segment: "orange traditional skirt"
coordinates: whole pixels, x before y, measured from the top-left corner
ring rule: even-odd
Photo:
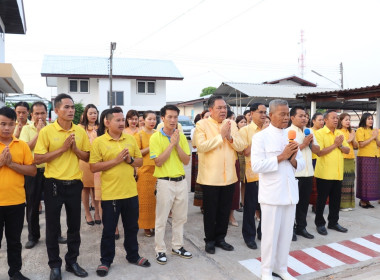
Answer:
[[[137,186],[139,205],[139,218],[138,223],[140,229],[151,229],[155,228],[155,218],[156,202],[155,191],[157,178],[152,176],[156,167],[152,165],[146,165],[138,168],[138,175]]]

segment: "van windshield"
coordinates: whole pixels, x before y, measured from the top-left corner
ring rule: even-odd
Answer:
[[[192,122],[191,122],[187,120],[179,120],[178,122],[183,126],[193,126]]]

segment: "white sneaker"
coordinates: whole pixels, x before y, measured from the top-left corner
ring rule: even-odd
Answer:
[[[341,209],[340,210],[340,211],[345,212],[351,211],[350,210],[350,208],[343,208]]]
[[[296,278],[292,276],[287,272],[281,273],[279,273],[273,272],[277,275],[283,280],[297,280]]]
[[[261,278],[261,280],[273,280],[273,277],[269,275],[262,275]]]

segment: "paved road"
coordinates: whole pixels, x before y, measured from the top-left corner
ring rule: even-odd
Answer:
[[[193,258],[189,260],[180,258],[169,254],[167,265],[160,265],[155,262],[154,239],[145,237],[142,231],[139,232],[140,255],[148,258],[153,265],[149,268],[143,268],[127,263],[123,246],[123,239],[116,241],[116,256],[107,279],[189,279],[204,280],[211,279],[230,280],[234,279],[245,280],[259,279],[255,275],[238,262],[260,257],[260,250],[251,250],[246,247],[241,236],[242,213],[235,212],[235,217],[239,223],[239,227],[230,227],[226,240],[236,247],[233,252],[226,252],[217,248],[216,255],[205,254],[204,249],[202,215],[197,207],[192,206],[193,194],[189,192],[189,208],[188,221],[185,227],[185,248],[193,253]],[[340,223],[350,230],[346,234],[330,231],[328,235],[323,237],[316,232],[313,221],[314,213],[308,212],[308,231],[316,236],[315,240],[310,240],[300,237],[297,242],[292,242],[291,251],[315,247],[374,234],[380,233],[380,205],[375,203],[375,209],[364,209],[357,207],[353,212],[340,212]],[[374,257],[365,261],[361,261],[354,264],[343,265],[298,276],[297,279],[367,279],[371,280],[380,279],[380,257]],[[89,273],[88,279],[97,279],[95,270],[99,262],[101,230],[100,225],[88,226],[82,218],[81,236],[82,240],[79,262]],[[44,235],[45,225],[44,212],[40,217],[43,236],[37,246],[30,250],[23,249],[22,253],[23,259],[23,265],[22,272],[32,279],[48,279],[49,273]],[[0,279],[7,279],[6,243],[4,239],[0,251]],[[166,241],[169,251],[171,235],[169,218],[167,226]],[[27,240],[27,227],[25,223],[22,235],[23,247]],[[64,271],[63,279],[79,279]],[[64,211],[61,219],[63,232],[66,228]],[[60,245],[62,259],[66,250],[66,245]],[[190,180],[189,167],[186,167],[187,179]],[[118,226],[123,234],[122,226]]]

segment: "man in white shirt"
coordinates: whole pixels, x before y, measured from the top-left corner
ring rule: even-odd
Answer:
[[[253,172],[259,173],[259,202],[261,206],[262,214],[261,266],[261,279],[266,280],[273,280],[272,274],[279,276],[284,280],[291,280],[296,279],[287,272],[287,267],[288,255],[292,238],[296,204],[298,203],[298,185],[294,173],[300,171],[306,166],[298,147],[298,143],[294,141],[289,142],[286,129],[289,121],[289,110],[288,103],[284,100],[277,99],[270,102],[269,107],[269,115],[271,122],[268,128],[254,135],[252,140],[251,155],[251,164]]]
[[[290,111],[290,116],[292,124],[288,129],[296,132],[295,142],[299,143],[299,148],[306,165],[303,170],[295,173],[295,176],[298,181],[299,201],[296,207],[295,229],[295,234],[300,235],[308,239],[312,239],[315,237],[306,230],[307,223],[306,220],[308,207],[312,190],[313,179],[314,171],[312,163],[312,152],[318,154],[320,149],[316,139],[313,137],[313,133],[311,129],[309,129],[310,133],[307,137],[304,132],[307,122],[306,112],[303,107],[295,106]]]

